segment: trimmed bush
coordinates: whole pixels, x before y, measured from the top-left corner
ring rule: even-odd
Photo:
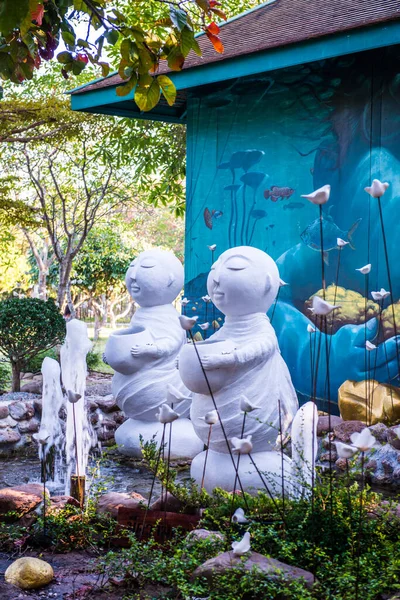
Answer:
[[[10,361],[12,369],[12,391],[20,391],[20,372],[25,369],[30,360],[39,353],[55,346],[64,340],[66,331],[65,322],[57,307],[52,299],[46,301],[32,298],[19,298],[13,297],[0,302],[0,350]]]

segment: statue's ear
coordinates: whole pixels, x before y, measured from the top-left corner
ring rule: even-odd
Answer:
[[[266,294],[270,291],[271,287],[271,277],[269,273],[267,273],[266,276],[266,282],[264,292],[264,294]]]
[[[167,286],[169,287],[173,284],[175,280],[175,277],[172,272],[171,274],[170,272]]]

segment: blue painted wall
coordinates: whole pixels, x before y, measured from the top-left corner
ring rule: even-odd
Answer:
[[[329,396],[336,403],[338,386],[347,379],[362,380],[372,376],[381,381],[393,381],[398,372],[398,352],[393,327],[377,318],[369,319],[367,330],[363,324],[366,288],[366,278],[354,269],[372,262],[367,292],[389,287],[377,203],[363,189],[374,177],[391,183],[382,201],[395,301],[400,299],[400,263],[399,259],[400,215],[400,48],[385,49],[282,70],[254,78],[240,79],[193,93],[188,102],[188,164],[186,242],[186,295],[191,301],[186,310],[196,309],[201,321],[215,316],[200,298],[206,293],[206,279],[211,263],[211,253],[207,246],[216,243],[215,257],[231,246],[249,244],[265,250],[277,261],[282,278],[290,285],[282,289],[277,304],[270,316],[300,399],[311,395],[310,340],[306,330],[310,315],[306,301],[321,288],[321,258],[319,228],[315,225],[319,210],[300,196],[326,184],[332,185],[331,199],[324,210],[325,268],[327,285],[337,284],[347,291],[337,299],[346,307],[346,320],[329,323],[327,340],[321,335],[319,370],[316,391],[323,409]],[[337,236],[351,242],[342,251],[338,272]],[[365,335],[378,347],[371,355],[365,351]],[[327,384],[326,349],[330,355],[330,388]],[[316,335],[317,344],[311,346],[315,356],[320,342]],[[392,301],[386,299],[383,309]]]

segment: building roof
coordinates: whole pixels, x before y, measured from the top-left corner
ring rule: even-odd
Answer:
[[[181,72],[170,72],[166,63],[162,62],[159,73],[169,73],[178,90],[184,90],[194,86],[188,84],[189,79],[199,85],[222,80],[222,70],[231,72],[233,77],[238,76],[237,71],[229,67],[240,60],[248,65],[251,59],[266,57],[265,61],[257,61],[258,72],[270,70],[268,57],[291,53],[295,55],[307,44],[320,49],[313,54],[305,54],[298,62],[308,62],[331,56],[387,45],[395,39],[392,34],[391,41],[385,38],[383,27],[389,27],[400,18],[400,0],[271,0],[222,24],[220,36],[225,48],[224,54],[217,54],[204,32],[198,35],[197,39],[202,50],[202,56],[198,57],[193,51],[189,54]],[[124,81],[115,73],[71,91],[73,96],[114,88]],[[366,44],[364,39],[360,45],[349,44],[349,40],[359,39],[362,31],[371,39]],[[328,51],[328,47],[335,38],[342,40],[333,52]],[[203,78],[204,73],[209,74],[212,69],[214,73],[213,77]],[[297,63],[293,60],[283,65],[278,63],[278,67]],[[379,31],[374,42],[373,30]],[[396,28],[397,44],[400,38]],[[400,29],[400,22],[395,25]],[[264,69],[259,65],[265,65]]]

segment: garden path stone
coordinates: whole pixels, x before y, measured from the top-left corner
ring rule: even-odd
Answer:
[[[4,515],[10,512],[15,512],[22,516],[33,509],[43,501],[43,484],[26,484],[7,488],[0,489],[0,515]]]
[[[193,573],[192,578],[205,577],[210,585],[212,584],[214,575],[221,575],[234,568],[240,568],[250,572],[254,567],[271,579],[278,579],[282,577],[289,580],[295,580],[304,579],[306,586],[310,587],[315,583],[315,579],[312,573],[297,567],[291,566],[272,558],[267,557],[255,552],[251,552],[243,557],[235,556],[231,550],[208,560],[197,568]]]

